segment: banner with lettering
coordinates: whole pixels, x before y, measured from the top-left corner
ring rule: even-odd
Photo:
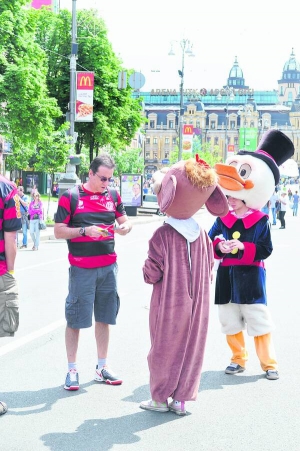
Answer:
[[[193,125],[189,124],[185,124],[183,125],[182,144],[182,151],[185,152],[192,152],[193,142],[193,134],[194,130],[193,129]]]
[[[75,122],[93,122],[93,102],[94,80],[94,72],[76,72],[76,107]]]

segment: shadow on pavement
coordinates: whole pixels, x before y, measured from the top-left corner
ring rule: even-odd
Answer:
[[[79,396],[88,392],[84,389],[94,384],[94,380],[80,386],[80,390],[71,392],[64,390],[63,386],[48,388],[36,391],[29,391],[5,392],[1,393],[1,399],[5,400],[9,410],[6,415],[24,416],[43,412],[51,410],[52,406],[59,400],[73,396]]]
[[[50,433],[44,435],[40,438],[51,451],[65,451],[69,450],[78,451],[83,451],[96,450],[107,451],[115,447],[113,445],[129,445],[140,441],[142,439],[136,433],[160,426],[171,421],[180,420],[180,417],[171,412],[162,413],[156,412],[139,411],[140,412],[120,417],[105,419],[91,419],[86,421],[78,427],[76,431],[72,433]]]
[[[265,377],[265,373],[258,375],[246,375],[246,373],[240,373],[237,375],[229,375],[224,373],[224,371],[207,371],[202,373],[199,389],[199,392],[207,390],[216,390],[223,389],[223,386],[239,385],[244,384],[256,382],[261,379]]]

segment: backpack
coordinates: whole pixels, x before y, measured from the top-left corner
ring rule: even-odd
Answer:
[[[72,218],[76,210],[78,204],[79,198],[79,192],[78,185],[77,185],[67,191],[69,191],[70,200],[71,214],[71,220],[72,222]],[[115,206],[117,206],[117,202],[118,200],[117,195],[117,191],[114,189],[110,189],[109,187],[108,191],[108,195],[109,193],[112,197],[115,203]]]

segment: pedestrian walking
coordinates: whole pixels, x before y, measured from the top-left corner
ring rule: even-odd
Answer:
[[[267,304],[265,259],[271,255],[273,249],[268,218],[263,212],[259,211],[269,198],[280,178],[279,166],[294,154],[294,146],[290,139],[284,134],[278,130],[271,130],[264,135],[255,152],[241,151],[236,155],[227,159],[226,164],[217,164],[216,168],[219,175],[219,182],[228,199],[230,211],[224,218],[217,218],[208,234],[213,242],[215,256],[220,262],[217,272],[215,292],[215,302],[218,306],[222,331],[226,336],[227,342],[232,352],[231,363],[225,368],[225,373],[232,375],[245,371],[248,357],[243,331],[247,327],[248,335],[253,336],[257,355],[262,369],[269,380],[275,380],[279,378],[278,365],[271,335],[274,325]]]
[[[175,164],[165,174],[162,170],[154,174],[154,191],[157,195],[160,208],[168,217],[163,225],[157,229],[150,241],[148,255],[143,268],[144,279],[146,283],[153,285],[149,319],[151,347],[148,357],[151,399],[140,404],[141,409],[163,412],[171,411],[178,415],[186,415],[186,401],[195,401],[198,393],[208,325],[211,278],[214,264],[212,245],[205,230],[201,228],[192,217],[204,204],[213,215],[225,215],[228,210],[227,200],[218,186],[215,170],[211,168],[202,160],[192,158]],[[169,405],[168,398],[173,398]]]
[[[299,198],[298,191],[295,191],[294,195],[293,196],[293,216],[297,216],[299,202]]]
[[[280,203],[279,218],[281,225],[279,228],[280,229],[284,229],[286,228],[285,215],[287,210],[288,202],[287,196],[286,192],[283,191],[280,196],[279,201]]]
[[[120,196],[116,190],[107,187],[112,180],[115,164],[112,158],[104,152],[90,163],[89,178],[87,182],[63,193],[59,200],[55,222],[54,233],[56,238],[66,239],[68,244],[70,269],[69,274],[69,292],[66,300],[65,311],[67,324],[66,329],[66,347],[68,362],[68,370],[64,387],[67,390],[79,390],[79,378],[77,366],[77,354],[80,329],[91,327],[93,312],[95,319],[95,334],[98,358],[94,380],[112,385],[122,385],[122,379],[114,374],[108,365],[107,359],[109,340],[109,325],[116,325],[116,319],[119,309],[120,302],[117,290],[117,256],[115,252],[114,234],[125,235],[129,233],[132,227],[124,208]],[[118,227],[113,228],[116,220]]]
[[[0,337],[13,337],[19,326],[19,304],[17,283],[15,278],[14,269],[16,254],[16,233],[21,227],[21,217],[19,196],[15,185],[0,174],[0,214],[2,219],[0,222],[0,244],[1,248],[0,255]],[[0,416],[7,412],[7,406],[4,401],[0,401]],[[2,163],[3,154],[0,150],[0,163]]]
[[[43,204],[40,198],[40,195],[37,191],[34,195],[34,199],[29,205],[28,214],[29,212],[30,220],[30,232],[31,238],[33,242],[33,246],[32,250],[34,251],[38,251],[40,239],[40,228],[39,226],[40,222],[43,218]]]
[[[20,204],[21,219],[22,225],[22,232],[23,236],[22,240],[22,244],[20,248],[21,249],[27,248],[28,234],[29,225],[28,212],[28,208],[29,204],[27,195],[24,194],[24,190],[23,186],[18,186],[18,192]],[[18,232],[17,234],[17,246],[18,244]]]

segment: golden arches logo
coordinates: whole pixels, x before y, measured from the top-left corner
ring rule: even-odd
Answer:
[[[92,81],[90,76],[81,76],[79,83],[79,86],[87,86],[91,87],[92,85]]]
[[[184,128],[184,134],[193,134],[193,127],[191,126],[185,125]]]

